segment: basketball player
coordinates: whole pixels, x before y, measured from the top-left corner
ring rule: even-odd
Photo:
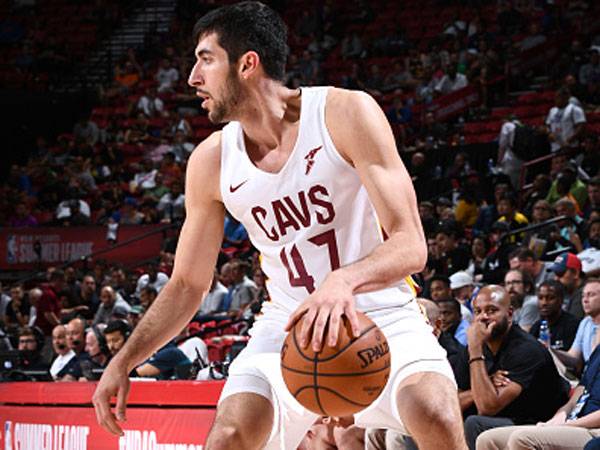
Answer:
[[[421,449],[466,448],[452,371],[417,305],[409,274],[422,270],[426,260],[426,247],[411,181],[398,155],[391,130],[378,104],[365,93],[322,87],[291,90],[282,85],[287,50],[285,25],[276,13],[258,2],[245,2],[216,9],[199,20],[195,28],[196,62],[189,77],[213,123],[230,122],[222,131],[213,134],[196,148],[188,163],[186,182],[186,219],[181,232],[172,276],[123,348],[112,360],[97,388],[93,399],[99,423],[114,434],[121,434],[129,385],[127,374],[186,325],[209,289],[222,238],[225,207],[245,226],[255,247],[260,251],[272,301],[266,302],[253,328],[249,344],[232,364],[206,445],[206,449],[295,449],[317,416],[301,407],[285,388],[279,367],[280,350],[287,331],[296,322],[301,321],[302,341],[316,349],[336,343],[338,326],[343,314],[350,320],[355,336],[358,332],[356,309],[366,312],[385,333],[391,348],[392,374],[385,390],[375,403],[355,417],[357,426],[404,429],[411,433]],[[111,412],[109,399],[117,396],[116,415]]]

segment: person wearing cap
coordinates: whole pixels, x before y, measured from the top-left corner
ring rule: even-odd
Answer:
[[[141,305],[136,305],[132,306],[130,311],[127,317],[128,322],[132,325],[132,328],[135,328],[143,316],[145,312],[145,308]]]
[[[93,325],[96,325],[100,323],[108,323],[115,309],[117,313],[122,313],[126,316],[130,312],[131,306],[126,301],[119,297],[111,286],[105,286],[101,289],[100,298],[101,304],[97,311],[93,321]]]
[[[578,256],[572,253],[565,252],[558,256],[550,267],[550,270],[555,274],[557,279],[563,287],[565,292],[563,305],[563,309],[574,315],[576,318],[581,319],[584,315],[584,310],[582,306],[582,295],[583,285],[582,264]]]
[[[475,287],[472,276],[464,271],[458,271],[449,277],[451,293],[454,298],[461,304],[461,313],[462,317],[470,322],[472,321],[472,314],[469,308],[470,303]]]
[[[600,303],[600,278],[588,278],[583,287],[583,300],[582,304],[586,317],[579,324],[574,341],[569,351],[551,350],[567,367],[575,369],[578,373],[580,373],[595,348],[600,341]]]

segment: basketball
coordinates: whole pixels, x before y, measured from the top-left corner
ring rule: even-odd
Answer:
[[[387,340],[376,324],[363,313],[357,312],[361,334],[353,339],[350,324],[346,317],[342,316],[337,344],[333,347],[324,345],[320,352],[314,352],[310,344],[304,349],[298,344],[302,320],[298,321],[285,339],[281,352],[281,366],[284,381],[289,391],[305,408],[319,415],[340,417],[354,414],[368,407],[379,395],[383,390],[389,377],[391,361],[391,357]]]

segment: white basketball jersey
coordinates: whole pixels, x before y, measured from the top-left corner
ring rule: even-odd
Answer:
[[[232,122],[223,128],[221,140],[221,194],[226,207],[245,227],[253,244],[261,252],[261,265],[268,279],[268,289],[273,302],[291,311],[322,283],[328,273],[341,266],[350,264],[366,256],[384,239],[375,211],[355,169],[343,159],[334,146],[325,124],[325,106],[328,87],[302,88],[299,130],[296,143],[287,161],[278,173],[269,173],[261,170],[253,164],[246,153],[243,131],[239,122]],[[412,281],[409,277],[391,288],[356,296],[357,309],[365,311],[404,305],[416,295]]]

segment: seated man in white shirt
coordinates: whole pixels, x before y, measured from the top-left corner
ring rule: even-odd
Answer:
[[[75,355],[74,351],[67,346],[66,329],[65,325],[60,324],[55,326],[52,332],[52,347],[57,356],[53,361],[50,369],[50,373],[53,379],[56,380],[61,378],[61,371]]]

